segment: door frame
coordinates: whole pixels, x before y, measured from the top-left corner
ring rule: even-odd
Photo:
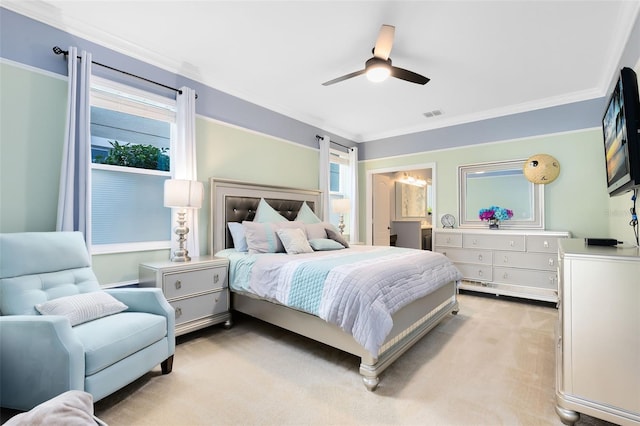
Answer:
[[[419,169],[431,169],[433,208],[432,206],[432,226],[436,227],[433,218],[437,218],[436,211],[437,202],[436,191],[436,181],[437,177],[436,168],[436,163],[432,162],[427,163],[422,163],[407,165],[382,168],[366,170],[366,177],[365,222],[365,228],[366,244],[372,244],[373,206],[373,175],[378,174],[398,172]]]

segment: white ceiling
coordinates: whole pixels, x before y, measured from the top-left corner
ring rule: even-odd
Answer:
[[[356,142],[366,141],[604,96],[640,8],[637,1],[293,1],[112,1],[2,0],[4,6],[94,42],[145,61]],[[390,56],[394,65],[432,78],[424,87],[396,79],[371,84],[364,75],[330,86],[321,86],[323,82],[365,67],[382,23],[396,26],[395,41]],[[442,116],[427,119],[423,113],[441,109]]]

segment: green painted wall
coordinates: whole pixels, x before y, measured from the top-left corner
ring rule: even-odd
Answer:
[[[270,185],[312,189],[318,189],[318,174],[319,151],[306,147],[228,125],[209,119],[199,118],[196,123],[197,157],[198,180],[205,182],[205,199],[203,207],[199,212],[200,233],[199,238],[201,254],[208,251],[208,224],[210,212],[209,181],[210,177],[239,180]]]
[[[59,178],[66,116],[64,104],[59,101],[66,99],[67,84],[65,80],[29,71],[4,63],[0,63],[0,195],[0,228],[1,232],[34,231],[55,231]]]
[[[421,153],[410,155],[362,162],[359,169],[360,188],[365,188],[367,172],[371,170],[382,169],[432,162],[436,163],[436,226],[441,227],[439,217],[445,213],[452,213],[457,219],[458,175],[458,165],[510,160],[523,159],[538,153],[547,153],[558,159],[561,165],[561,175],[553,182],[545,186],[545,224],[547,230],[567,230],[577,237],[603,235],[608,235],[609,221],[609,198],[607,194],[604,176],[604,156],[600,129],[591,129],[578,132],[545,136],[446,150]],[[364,214],[361,218],[360,233],[365,236]],[[360,197],[362,211],[364,212],[364,189]]]

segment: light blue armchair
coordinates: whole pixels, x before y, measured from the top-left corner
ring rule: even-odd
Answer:
[[[82,234],[77,232],[0,233],[0,407],[27,410],[68,390],[81,390],[92,394],[94,401],[99,400],[140,377],[160,363],[163,375],[171,372],[175,347],[175,313],[159,288],[128,288],[103,290],[127,306],[126,310],[72,326],[68,317],[56,315],[41,315],[34,306],[54,299],[85,293],[102,291],[90,265],[90,260]]]

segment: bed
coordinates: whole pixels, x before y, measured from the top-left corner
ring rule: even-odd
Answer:
[[[262,200],[289,221],[294,221],[301,209],[308,208],[322,212],[320,191],[261,185],[221,179],[211,178],[209,252],[230,258],[231,310],[246,314],[360,357],[361,361],[359,370],[366,388],[372,392],[378,386],[380,374],[390,365],[448,315],[457,313],[456,283],[462,275],[441,254],[419,250],[355,245],[340,251],[306,253],[291,255],[285,253],[248,255],[235,253],[234,242],[228,224],[234,222],[252,221]],[[270,291],[267,278],[249,282],[247,277],[258,274],[238,273],[246,270],[242,263],[234,263],[249,258],[251,267],[268,271],[280,268],[289,271],[288,276],[300,276],[298,269],[294,275],[291,263],[282,259],[292,259],[299,265],[311,265],[315,262],[337,264],[344,269],[359,267],[362,272],[370,267],[352,266],[345,264],[347,257],[360,258],[373,255],[376,260],[368,260],[370,265],[381,264],[391,257],[420,260],[421,275],[448,277],[442,282],[432,285],[423,276],[420,290],[411,301],[401,301],[402,306],[390,312],[387,320],[383,311],[373,326],[361,325],[368,322],[361,318],[342,322],[336,321],[336,308],[326,308],[330,303],[317,302],[312,310],[306,303],[285,305],[285,300],[290,294],[282,296],[281,291]],[[436,265],[440,272],[432,274],[422,263]],[[355,323],[361,324],[359,330],[344,326]],[[376,329],[378,322],[385,324],[382,331]],[[266,288],[267,294],[259,294],[260,287]],[[273,286],[284,279],[273,278]],[[397,274],[402,272],[399,267],[395,267]]]

